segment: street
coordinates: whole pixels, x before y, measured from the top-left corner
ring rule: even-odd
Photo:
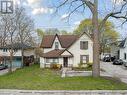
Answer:
[[[123,82],[127,83],[127,68],[121,65],[114,65],[110,62],[101,62],[100,66],[102,70],[103,69],[105,72],[105,74],[109,75],[109,76],[118,78]]]

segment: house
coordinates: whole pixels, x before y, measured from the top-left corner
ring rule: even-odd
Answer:
[[[83,34],[79,36],[75,35],[57,35],[59,34],[53,35],[45,35],[42,40],[42,42],[40,48],[44,49],[43,50],[43,52],[41,56],[40,57],[40,67],[42,68],[46,67],[50,67],[50,65],[54,63],[54,64],[57,63],[55,64],[60,64],[64,67],[68,67],[70,66],[77,67],[79,63],[92,63],[93,61],[93,42],[91,38],[88,34],[84,32]]]
[[[115,58],[120,59],[121,59],[126,62],[127,62],[127,38],[123,39],[125,40],[119,41],[118,41],[111,43],[111,56],[114,57],[115,55]]]
[[[21,67],[21,59],[22,55],[21,50],[23,47],[24,51],[24,59],[29,58],[30,58],[34,59],[35,55],[35,48],[25,44],[17,43],[12,44],[14,45],[9,45],[11,44],[4,46],[0,47],[0,55],[1,59],[4,59],[0,62],[7,64],[9,63],[10,51],[11,47],[13,47],[13,53],[14,51],[13,56],[13,63],[14,67]]]
[[[115,58],[119,59],[120,55],[120,50],[119,52],[120,48],[121,41],[116,41],[111,43],[110,44],[110,51],[111,57],[115,57]]]
[[[126,62],[127,62],[127,38],[126,38],[120,43],[119,47],[120,47],[119,51],[119,55],[120,59],[121,59]]]

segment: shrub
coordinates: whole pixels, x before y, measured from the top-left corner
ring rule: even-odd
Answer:
[[[78,65],[79,69],[80,68],[84,65],[83,64],[81,61]]]
[[[88,62],[90,63],[87,63],[87,67],[92,67],[93,63],[92,62]]]
[[[50,65],[51,69],[61,69],[62,65],[61,67],[61,64],[58,64],[54,63]]]

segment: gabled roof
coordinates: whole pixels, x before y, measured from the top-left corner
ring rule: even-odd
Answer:
[[[85,32],[80,35],[81,36],[76,35],[56,35],[58,34],[54,35],[45,35],[42,40],[42,42],[40,46],[42,48],[51,48],[56,37],[58,37],[59,40],[62,47],[63,48],[68,48],[69,47],[74,43],[83,35],[86,34],[91,40],[93,39],[89,36],[91,35],[89,35]]]
[[[34,48],[34,47],[24,44],[19,43],[15,43],[12,45],[11,44],[4,46],[0,47],[0,49],[11,49],[12,46],[14,48],[12,49],[21,49],[23,46],[23,49],[27,49]]]
[[[118,46],[122,48],[125,46],[126,38],[122,41],[121,41],[120,45]]]
[[[52,58],[61,57],[72,57],[73,55],[68,51],[70,54],[71,55],[61,55],[65,50],[66,52],[66,49],[58,50],[60,49],[57,49],[50,51],[46,53],[44,53],[41,55],[40,56],[48,58]]]
[[[55,34],[57,35],[46,35],[44,36],[40,47],[43,48],[51,48],[56,37],[58,37],[59,40],[62,47],[63,48],[67,48],[71,45],[77,40],[78,36],[76,35],[59,35]]]

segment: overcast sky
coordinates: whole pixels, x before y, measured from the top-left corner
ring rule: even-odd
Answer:
[[[55,6],[59,5],[60,1],[61,2],[65,0],[13,0],[15,5],[23,6],[26,10],[29,16],[30,15],[34,20],[36,28],[40,28],[44,29],[51,28],[57,28],[61,30],[67,30],[68,32],[72,32],[80,23],[80,21],[87,18],[91,18],[91,13],[87,7],[84,12],[84,13],[82,12],[83,8],[79,8],[78,12],[76,12],[70,16],[69,23],[66,18],[68,15],[70,11],[69,9],[68,11],[69,6],[67,5],[60,8],[57,13],[54,13],[56,9]],[[107,12],[112,10],[115,0],[99,0],[99,17],[101,17],[103,18]],[[115,25],[115,29],[119,32],[124,36],[127,35],[127,24],[125,24],[122,28],[118,26],[120,26],[120,22],[115,19],[110,19]],[[121,1],[123,0],[117,0],[116,5],[117,7],[115,8],[118,8],[122,2]],[[81,4],[81,2],[77,2],[76,5],[75,3],[71,9],[73,10],[74,7]]]

